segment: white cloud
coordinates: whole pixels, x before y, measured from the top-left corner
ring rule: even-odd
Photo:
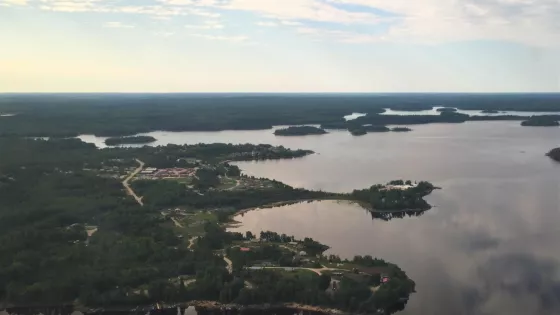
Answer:
[[[460,1],[450,0],[418,0],[414,1],[404,0],[326,0],[331,3],[344,4],[357,4],[391,12],[399,17],[399,22],[392,27],[386,36],[391,40],[430,42],[472,40],[501,40],[540,45],[556,44],[560,38],[560,1],[556,0],[464,0]]]
[[[103,24],[103,27],[108,28],[117,28],[130,29],[135,27],[134,25],[126,24],[125,24],[121,22],[107,22]]]
[[[204,29],[209,30],[222,29],[225,27],[224,26],[220,21],[210,20],[208,21],[206,21],[202,24],[193,24],[185,25],[185,28],[194,29]]]
[[[23,6],[28,4],[28,0],[0,0],[0,6],[10,6],[14,5]]]
[[[162,37],[167,38],[172,36],[175,35],[175,32],[153,32],[153,35],[160,37]]]
[[[278,26],[278,24],[274,22],[268,21],[260,21],[256,23],[257,26],[268,27],[274,27]]]
[[[365,34],[355,32],[351,32],[338,30],[326,30],[318,28],[306,27],[299,27],[295,29],[297,33],[309,36],[315,40],[333,40],[337,42],[346,43],[355,43],[353,44],[370,43],[383,41],[386,39],[382,36]]]
[[[282,25],[291,26],[299,26],[303,24],[300,22],[288,20],[284,20],[280,22]]]
[[[325,22],[349,27],[356,25],[374,28],[383,22],[385,34],[382,36],[388,41],[414,43],[437,43],[449,41],[486,40],[501,40],[541,46],[560,45],[560,0],[281,0],[201,0],[152,0],[152,5],[119,5],[120,1],[102,0],[0,0],[1,5],[33,5],[37,3],[39,7],[45,10],[69,12],[88,12],[140,14],[152,17],[166,17],[194,15],[210,18],[216,18],[234,11],[250,12],[261,18],[276,20],[256,22],[257,26],[268,27],[279,25],[300,27],[309,22]],[[345,5],[356,5],[373,8],[368,10],[345,9]],[[376,36],[355,34],[369,38],[377,38]]]
[[[234,43],[239,43],[244,42],[248,40],[248,37],[244,36],[219,36],[204,34],[190,34],[190,36],[209,40],[218,41],[222,41]]]

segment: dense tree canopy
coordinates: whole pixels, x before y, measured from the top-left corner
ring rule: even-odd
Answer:
[[[94,134],[100,136],[114,136],[131,135],[158,130],[171,131],[202,131],[270,129],[274,126],[339,123],[343,122],[342,117],[353,112],[368,113],[365,117],[360,118],[362,123],[379,125],[394,124],[402,125],[439,122],[461,122],[471,118],[463,116],[405,116],[377,115],[387,108],[398,110],[421,110],[430,109],[436,104],[467,110],[486,110],[560,111],[560,97],[556,94],[398,94],[357,95],[283,94],[278,95],[248,94],[199,94],[195,95],[175,94],[158,95],[154,94],[57,94],[49,95],[39,94],[20,95],[0,95],[0,112],[16,114],[10,117],[1,117],[0,135],[43,136],[63,137],[84,134]],[[511,116],[519,121],[522,117]]]
[[[314,135],[320,135],[328,133],[323,129],[312,126],[293,126],[289,127],[275,130],[274,134],[278,136],[293,136]]]

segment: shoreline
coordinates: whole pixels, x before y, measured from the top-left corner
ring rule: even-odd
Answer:
[[[427,211],[433,208],[433,206],[423,209],[410,209],[388,210],[373,209],[368,205],[363,202],[356,200],[349,199],[329,198],[315,198],[311,199],[291,200],[281,201],[260,206],[248,208],[237,211],[230,215],[230,221],[229,221],[223,225],[227,226],[232,225],[238,225],[242,223],[233,219],[235,217],[253,211],[257,210],[261,210],[290,205],[299,203],[304,202],[325,201],[329,201],[348,202],[353,204],[357,204],[364,209],[374,213],[386,214],[388,213],[411,212],[422,212]],[[440,187],[435,189],[441,189]]]

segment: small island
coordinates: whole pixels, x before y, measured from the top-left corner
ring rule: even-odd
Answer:
[[[417,183],[412,183],[412,181],[395,180],[390,182],[386,185],[374,185],[369,188],[360,190],[355,190],[350,194],[352,199],[359,202],[363,206],[373,211],[387,212],[388,211],[403,211],[407,210],[422,211],[431,209],[431,205],[426,202],[423,198],[431,193],[436,187],[430,183],[424,181]]]
[[[455,108],[445,107],[441,107],[443,108],[439,108],[435,111],[442,113],[440,112],[457,112],[457,109]]]
[[[367,133],[367,131],[361,126],[357,127],[356,127],[349,129],[348,129],[350,133],[354,136],[359,136],[366,135]]]
[[[546,154],[549,157],[554,160],[558,162],[560,162],[560,148],[554,148]]]
[[[114,146],[126,144],[145,144],[154,142],[157,140],[153,137],[149,136],[129,136],[127,137],[115,137],[109,138],[105,140],[105,144],[109,146]]]
[[[482,110],[481,113],[486,114],[498,114],[501,112],[497,110],[487,109],[486,110]]]
[[[391,131],[391,129],[383,125],[366,125],[362,127],[368,132],[387,132]]]
[[[328,132],[323,129],[312,126],[292,126],[287,128],[275,130],[274,135],[279,136],[295,136],[316,135],[322,135],[328,133]]]
[[[412,129],[405,127],[395,127],[390,130],[393,132],[408,132],[412,131]]]
[[[364,135],[370,132],[387,132],[391,131],[391,129],[385,126],[381,125],[352,125],[348,127],[348,131],[353,135],[355,136],[359,136]]]
[[[546,127],[551,127],[560,126],[560,123],[555,119],[547,117],[540,117],[534,116],[523,122],[522,121],[521,126]]]

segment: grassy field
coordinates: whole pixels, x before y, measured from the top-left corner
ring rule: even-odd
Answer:
[[[184,177],[180,178],[169,178],[164,180],[168,180],[173,181],[187,185],[190,185],[192,182],[193,177]]]
[[[235,178],[227,178],[223,177],[222,176],[220,185],[217,188],[220,190],[227,190],[232,188],[236,186],[237,184],[237,179]]]
[[[181,225],[179,226],[175,223],[173,228],[177,233],[185,238],[185,242],[189,238],[195,236],[202,236],[204,233],[204,225],[208,222],[218,222],[217,216],[212,213],[207,211],[200,211],[192,214],[182,219],[176,219],[177,223]]]

